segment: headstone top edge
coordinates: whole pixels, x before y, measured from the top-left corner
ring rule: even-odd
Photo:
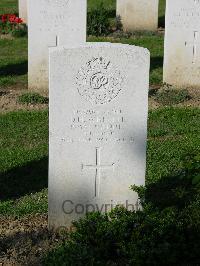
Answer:
[[[62,46],[54,47],[49,48],[49,52],[52,54],[53,53],[59,52],[67,50],[72,50],[92,48],[106,48],[119,49],[129,51],[131,50],[143,52],[141,51],[145,52],[143,53],[150,56],[150,51],[146,48],[138,46],[126,44],[118,43],[109,43],[111,42],[100,43],[90,42],[92,43],[87,43],[79,45],[66,46]]]

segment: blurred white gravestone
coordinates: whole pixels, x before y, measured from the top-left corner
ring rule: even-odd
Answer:
[[[19,17],[23,19],[23,23],[27,23],[28,22],[28,18],[27,11],[28,11],[27,8],[27,1],[29,0],[18,0],[19,16]]]
[[[29,20],[29,55],[28,59],[29,65],[28,75],[29,89],[35,91],[42,93],[44,92],[48,92],[48,47],[55,47],[59,45],[78,45],[86,41],[86,23],[87,5],[86,0],[28,0]]]
[[[123,26],[124,31],[130,32],[137,31],[156,31],[158,27],[158,14],[159,0],[117,0],[117,15],[121,20],[121,22]]]
[[[166,7],[166,20],[165,25],[166,25],[164,57],[164,82],[179,87],[196,86],[200,87],[200,0],[167,0]]]
[[[63,47],[50,49],[50,132],[49,155],[49,228],[56,228],[63,226],[70,226],[71,222],[80,218],[88,211],[98,211],[105,212],[109,211],[118,204],[122,204],[130,210],[138,210],[138,195],[129,189],[132,184],[145,185],[146,148],[147,128],[148,97],[150,57],[148,50],[140,47],[118,44],[98,44],[92,43],[77,47],[69,48]]]

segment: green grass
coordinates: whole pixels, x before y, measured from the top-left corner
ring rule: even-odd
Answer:
[[[0,40],[0,88],[5,88],[10,86],[14,87],[27,88],[27,71],[28,67],[27,64],[28,60],[27,55],[28,51],[27,44],[28,43],[27,38],[16,38],[12,40]],[[151,61],[150,84],[161,84],[162,82],[163,51],[163,43],[164,41],[162,36],[153,35],[149,34],[145,34],[142,36],[138,36],[129,38],[119,38],[115,39],[103,38],[89,38],[88,41],[108,41],[125,43],[132,44],[144,47],[149,49],[151,53]],[[12,1],[4,0],[0,2],[0,7],[3,7],[8,11],[9,8],[16,8],[17,4],[17,1]],[[112,16],[115,16],[115,1],[111,0],[104,0],[105,6],[111,10]],[[100,0],[89,0],[88,3],[89,9],[93,9]],[[164,1],[160,1],[160,18],[162,18],[164,13]]]
[[[88,0],[88,9],[90,10],[95,8],[99,3],[103,2],[104,6],[108,9],[114,12],[112,13],[115,14],[116,10],[116,0]],[[159,3],[159,23],[160,21],[162,26],[164,20],[163,20],[165,12],[165,4],[166,0],[160,0]]]
[[[159,3],[159,25],[160,27],[164,27],[165,25],[165,10],[166,0],[160,0]]]
[[[22,104],[47,104],[49,102],[47,97],[41,96],[40,94],[36,93],[25,93],[21,95],[18,98],[18,102]]]
[[[27,43],[27,38],[15,38],[17,39],[9,40],[1,40],[0,38],[0,88],[3,87],[14,85],[15,87],[19,86],[22,87],[26,87],[27,85],[27,79],[28,63],[27,58],[28,54]]]
[[[96,8],[96,7],[99,3],[103,2],[105,7],[109,10],[111,11],[111,16],[114,17],[116,12],[116,0],[88,0],[88,11],[90,11],[92,9]],[[17,0],[1,0],[0,3],[0,14],[9,13],[18,13],[18,4]],[[167,0],[160,0],[159,7],[159,26],[164,26],[165,5],[165,1]]]
[[[0,197],[1,201],[0,206],[0,214],[15,215],[20,216],[33,213],[47,212],[47,192],[48,160],[48,111],[36,112],[21,111],[0,115]],[[200,142],[200,131],[199,127],[200,113],[200,109],[170,108],[166,108],[150,112],[149,119],[148,149],[147,158],[147,183],[155,182],[163,178],[176,175],[180,170],[184,168],[183,162],[185,157],[189,154],[198,154],[200,150],[199,144]]]
[[[0,215],[9,216],[21,217],[26,215],[29,214],[36,214],[41,213],[39,214],[47,213],[48,206],[47,193],[47,189],[44,189],[39,192],[29,194],[21,197],[21,198],[14,200],[8,200],[1,202],[0,203]]]
[[[107,9],[112,10],[115,12],[116,8],[116,1],[114,0],[88,0],[88,10],[95,9],[96,7],[97,6],[102,2]]]
[[[173,176],[175,175],[184,168],[183,164],[185,157],[191,154],[199,154],[200,150],[200,130],[198,125],[200,118],[200,109],[180,108],[165,108],[150,113],[149,126],[148,156],[147,157],[147,178],[148,182],[154,182],[158,179],[169,176]]]
[[[36,112],[29,112],[21,111],[0,115],[0,214],[22,215],[39,212],[47,212],[47,176],[48,154],[48,111]],[[200,111],[196,109],[172,108],[167,108],[151,112],[149,118],[148,154],[147,155],[147,182],[154,182],[159,179],[168,176],[174,175],[183,168],[183,158],[189,153],[199,153],[199,128],[198,123],[200,116]],[[12,40],[0,40],[0,87],[13,86],[26,87],[27,81],[27,38],[17,38]],[[119,42],[132,45],[136,45],[148,48],[151,53],[151,63],[150,80],[151,84],[162,84],[163,46],[163,37],[155,34],[144,33],[130,38],[102,38],[90,37],[87,41],[100,42]],[[0,7],[5,7],[5,9],[16,8],[16,1],[4,1],[0,3]],[[115,2],[111,0],[105,0],[106,7],[111,10],[111,14],[115,14]],[[164,11],[164,1],[160,1],[160,23],[163,19]],[[89,0],[89,9],[96,7],[97,0]],[[22,97],[24,102],[30,102],[30,95],[26,95]]]
[[[22,111],[18,112],[10,113],[0,116],[0,176],[0,200],[8,200],[22,197],[27,194],[38,192],[47,186],[47,177],[48,133],[48,112],[24,112]]]
[[[190,99],[191,97],[187,89],[182,89],[180,90],[174,89],[171,87],[164,89],[158,91],[155,95],[154,99],[158,102],[163,105],[167,105],[167,106],[181,103]]]
[[[18,11],[18,4],[17,0],[1,0],[0,5],[0,14],[7,13],[17,13]],[[105,7],[108,9],[112,11],[112,14],[115,14],[116,6],[116,0],[88,0],[88,10],[94,9],[100,2],[103,2]],[[160,0],[159,9],[159,20],[161,23],[162,26],[163,24],[163,20],[165,9],[165,1],[167,0]]]
[[[0,5],[0,14],[5,13],[9,13],[9,11],[14,11],[14,13],[17,13],[18,9],[18,4],[17,0],[1,0]],[[105,7],[111,10],[114,10],[115,12],[116,6],[116,0],[88,0],[88,8],[89,10],[93,9],[101,2],[103,2]],[[159,9],[159,17],[163,17],[165,8],[165,0],[160,0]]]
[[[163,36],[153,35],[149,35],[147,34],[146,36],[144,35],[141,36],[136,38],[137,37],[125,38],[116,38],[98,37],[100,38],[92,37],[88,38],[88,41],[95,42],[105,42],[107,41],[117,43],[115,42],[121,43],[139,46],[147,48],[150,51],[151,55],[151,60],[150,79],[150,83],[153,84],[162,84],[163,68],[163,52],[164,40]]]
[[[27,85],[27,48],[27,38],[17,38],[13,40],[0,40],[0,87],[4,88],[8,86],[21,87],[26,87]],[[147,34],[139,37],[123,38],[109,38],[103,37],[99,38],[93,37],[88,38],[88,41],[96,42],[104,42],[108,41],[113,42],[118,42],[133,45],[141,46],[149,49],[151,53],[151,60],[150,83],[153,84],[162,84],[163,50],[164,40],[162,36],[152,35]]]
[[[10,13],[18,13],[18,1],[16,0],[1,0],[0,3],[0,16],[1,14]]]

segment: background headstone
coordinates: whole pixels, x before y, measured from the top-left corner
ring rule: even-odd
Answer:
[[[159,0],[117,0],[117,16],[121,17],[121,22],[123,26],[124,31],[132,32],[133,31],[156,31],[158,27],[158,14]]]
[[[28,75],[29,89],[35,91],[42,93],[44,92],[48,92],[48,47],[55,47],[59,45],[66,45],[79,44],[86,41],[86,26],[87,4],[86,0],[28,0],[29,18],[29,54],[28,58],[29,66]]]
[[[167,0],[166,9],[166,25],[164,57],[164,82],[179,87],[196,86],[200,87],[200,0]]]
[[[49,228],[56,228],[63,226],[70,226],[72,220],[76,220],[83,216],[86,211],[109,211],[118,204],[122,204],[130,210],[138,208],[138,195],[129,189],[132,184],[145,185],[146,146],[148,102],[149,72],[150,58],[148,50],[138,47],[119,44],[86,44],[86,45],[69,49],[60,47],[50,49],[50,135],[49,158]]]
[[[27,1],[29,0],[18,0],[19,16],[21,18],[22,18],[24,23],[27,23],[28,21],[27,10],[28,12],[27,7]]]

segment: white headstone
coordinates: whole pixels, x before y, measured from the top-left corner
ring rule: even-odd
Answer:
[[[158,27],[158,12],[159,0],[117,0],[117,14],[121,19],[124,31],[130,32],[137,31],[156,31]]]
[[[21,18],[22,18],[24,23],[27,23],[28,22],[27,9],[27,1],[29,0],[18,0],[19,16]]]
[[[132,184],[145,185],[146,146],[147,128],[149,74],[150,57],[148,50],[140,47],[118,44],[94,44],[90,43],[80,47],[68,48],[52,48],[50,52],[50,126],[49,161],[49,228],[56,228],[63,226],[70,226],[71,222],[80,218],[88,211],[98,211],[105,212],[109,211],[119,203],[131,210],[138,208],[138,195],[129,189]]]
[[[28,73],[29,89],[43,93],[44,92],[48,92],[48,47],[55,47],[59,45],[78,45],[81,43],[86,41],[86,26],[87,4],[87,0],[28,0],[29,18],[29,59],[28,57],[29,65]]]
[[[179,87],[196,86],[200,87],[200,0],[167,0],[166,15],[166,27],[165,42],[164,69],[164,82]]]

